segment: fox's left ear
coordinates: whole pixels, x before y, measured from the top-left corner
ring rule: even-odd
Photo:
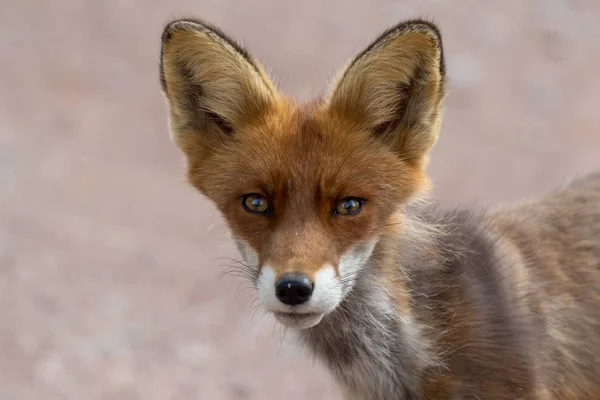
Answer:
[[[400,24],[388,30],[352,60],[334,84],[328,100],[329,111],[338,117],[345,119],[385,141],[403,160],[420,168],[426,159],[427,152],[436,141],[440,123],[440,108],[445,92],[445,71],[441,36],[437,27],[430,22],[419,20],[412,20]]]

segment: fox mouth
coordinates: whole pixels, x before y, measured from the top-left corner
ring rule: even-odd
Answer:
[[[322,319],[325,313],[301,313],[279,312],[273,312],[274,315],[280,324],[290,328],[303,329],[307,329],[317,325]]]

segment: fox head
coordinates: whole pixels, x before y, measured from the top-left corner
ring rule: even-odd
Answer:
[[[201,21],[187,19],[170,22],[163,31],[160,72],[162,89],[168,103],[171,138],[185,156],[188,181],[214,203],[223,215],[250,272],[262,305],[284,325],[304,329],[317,324],[341,303],[364,268],[369,268],[369,260],[379,240],[397,225],[403,206],[428,183],[424,173],[428,152],[436,141],[440,122],[440,108],[445,92],[445,74],[441,36],[435,24],[420,20],[409,20],[389,29],[347,64],[324,97],[306,104],[297,104],[281,95],[256,59],[217,28]]]

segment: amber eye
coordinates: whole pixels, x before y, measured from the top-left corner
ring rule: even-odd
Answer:
[[[358,198],[350,197],[351,198],[346,198],[339,202],[334,210],[334,214],[339,215],[344,215],[349,216],[358,214],[361,210],[363,206],[364,201]]]
[[[258,194],[249,194],[242,197],[242,206],[247,212],[261,214],[265,214],[270,212],[270,209],[267,200],[262,196]]]

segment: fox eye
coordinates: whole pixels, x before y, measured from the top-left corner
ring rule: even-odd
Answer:
[[[362,209],[364,202],[364,200],[357,198],[353,197],[349,197],[344,199],[339,202],[334,210],[333,210],[335,215],[342,215],[349,216],[358,214]]]
[[[242,197],[242,205],[245,210],[250,213],[261,214],[265,214],[270,212],[269,204],[266,199],[262,196],[258,194],[248,194]]]

